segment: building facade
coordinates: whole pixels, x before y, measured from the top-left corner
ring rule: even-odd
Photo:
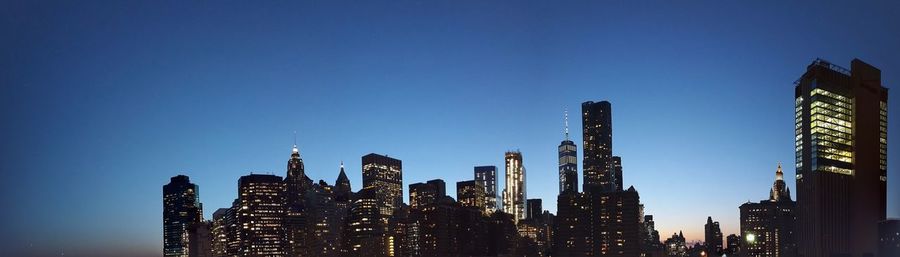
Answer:
[[[492,213],[500,209],[499,205],[498,196],[499,190],[497,180],[497,166],[476,166],[474,169],[474,174],[475,180],[481,183],[484,187],[486,212]]]
[[[164,256],[170,256],[185,257],[189,256],[189,250],[188,229],[192,226],[202,221],[202,205],[199,200],[199,187],[195,184],[191,183],[188,176],[181,175],[170,178],[170,183],[163,186],[163,250]]]
[[[289,244],[285,239],[286,235],[284,224],[285,210],[285,186],[282,177],[274,175],[253,174],[244,176],[239,179],[239,188],[238,207],[236,211],[239,235],[238,256],[287,256]]]
[[[523,160],[521,152],[515,151],[510,151],[505,154],[506,165],[505,182],[505,188],[503,191],[503,208],[505,212],[513,215],[513,219],[516,224],[526,216],[526,207],[525,203],[526,199],[525,176],[525,169],[523,165]]]
[[[387,217],[391,215],[400,205],[403,201],[402,168],[402,161],[386,156],[372,153],[362,157],[363,188],[374,188],[379,202],[379,209],[382,216]]]
[[[886,217],[887,125],[887,89],[882,86],[880,70],[857,59],[852,60],[849,70],[817,58],[795,84],[795,130],[797,198],[799,222],[799,256],[871,256],[877,252],[877,223]]]
[[[740,248],[742,256],[755,257],[790,257],[797,256],[796,225],[797,220],[795,202],[791,200],[790,193],[783,180],[783,174],[780,164],[776,170],[775,182],[770,190],[770,196],[768,200],[764,200],[757,203],[746,203],[740,206],[741,244]]]
[[[615,183],[611,169],[613,167],[612,154],[612,135],[611,104],[607,101],[595,102],[590,101],[582,103],[583,149],[583,160],[584,191],[613,191]]]
[[[457,182],[457,200],[459,204],[463,207],[469,207],[474,208],[481,211],[485,215],[489,214],[486,210],[485,206],[484,187],[478,180],[469,180],[467,181],[463,181]]]
[[[704,227],[705,237],[705,242],[706,254],[709,256],[721,256],[724,252],[723,237],[720,226],[718,221],[713,221],[711,217],[708,217],[707,221]]]

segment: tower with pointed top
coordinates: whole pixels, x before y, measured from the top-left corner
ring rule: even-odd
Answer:
[[[312,182],[306,175],[303,161],[296,143],[296,138],[295,143],[292,147],[291,154],[287,164],[287,173],[284,179],[284,218],[283,220],[287,245],[286,254],[293,256],[306,255],[309,247],[305,245],[307,234],[307,222],[305,200],[307,191],[311,188]]]
[[[783,173],[780,164],[776,170],[775,182],[770,190],[770,198],[756,203],[749,202],[740,206],[741,245],[740,249],[742,256],[756,256],[789,257],[797,256],[797,245],[795,229],[796,218],[796,203],[791,200],[789,190],[783,180]]]
[[[577,147],[575,143],[569,139],[568,124],[568,112],[565,110],[565,138],[558,147],[559,169],[559,192],[561,193],[569,191],[574,192],[578,192],[577,151]]]
[[[335,182],[334,190],[335,200],[339,202],[349,202],[351,198],[352,190],[350,182],[345,172],[343,162],[340,162],[340,169],[339,174]]]

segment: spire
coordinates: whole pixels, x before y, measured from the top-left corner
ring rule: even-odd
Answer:
[[[567,107],[564,112],[565,118],[565,138],[568,142],[569,138],[568,123],[568,116]]]
[[[783,180],[783,173],[781,165],[781,162],[779,162],[777,167],[776,174],[776,180]]]

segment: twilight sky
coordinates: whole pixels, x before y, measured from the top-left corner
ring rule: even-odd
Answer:
[[[557,189],[556,147],[563,138],[563,109],[570,109],[572,137],[581,149],[580,102],[610,100],[613,110],[613,153],[623,158],[625,184],[635,186],[664,239],[681,229],[690,240],[700,240],[707,215],[721,222],[725,234],[738,233],[738,205],[767,198],[777,163],[784,162],[788,186],[794,191],[793,82],[817,56],[846,67],[857,57],[881,69],[885,86],[894,89],[900,82],[900,6],[897,1],[831,4],[661,1],[626,4],[622,0],[555,3],[548,1],[315,1],[258,5],[234,1],[132,2],[14,1],[0,2],[0,132],[4,135],[0,177],[3,213],[2,249],[28,248],[71,253],[118,253],[159,255],[162,243],[162,187],[173,175],[186,174],[199,185],[206,218],[235,199],[238,178],[251,172],[284,175],[294,131],[310,178],[334,182],[343,159],[354,190],[361,188],[360,157],[373,151],[403,160],[404,185],[437,178],[444,179],[455,197],[455,182],[472,179],[473,165],[503,165],[504,150],[522,150],[529,198],[543,198],[544,208],[554,212]],[[889,216],[900,217],[898,178],[898,96],[891,96],[889,111]]]

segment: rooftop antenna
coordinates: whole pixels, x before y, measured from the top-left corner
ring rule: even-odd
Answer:
[[[568,121],[568,116],[567,107],[564,112],[565,114],[565,138],[568,142],[569,138]]]
[[[294,132],[293,130],[294,136],[294,146],[296,146],[297,138],[297,134],[296,129]]]

